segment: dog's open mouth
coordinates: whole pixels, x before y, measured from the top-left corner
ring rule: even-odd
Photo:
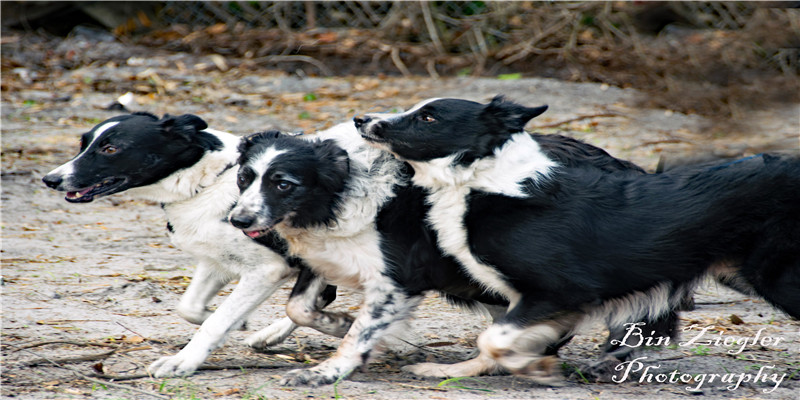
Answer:
[[[263,229],[253,230],[247,231],[243,231],[247,236],[253,239],[255,239],[263,236],[267,234],[271,229],[272,228],[265,228]]]
[[[69,202],[78,203],[90,202],[94,200],[94,198],[114,193],[126,180],[123,178],[109,178],[93,186],[76,191],[69,191],[66,195],[65,200]]]

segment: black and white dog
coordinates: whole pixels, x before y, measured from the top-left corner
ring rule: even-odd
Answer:
[[[379,339],[395,324],[403,320],[416,306],[426,291],[436,290],[458,305],[484,304],[494,318],[502,316],[509,302],[503,297],[486,291],[464,272],[453,257],[443,255],[437,246],[436,234],[424,223],[428,210],[425,189],[409,184],[410,172],[407,166],[385,152],[370,147],[357,135],[343,131],[328,133],[313,141],[267,133],[252,135],[242,141],[238,183],[242,193],[230,216],[231,223],[253,237],[276,231],[288,241],[290,254],[299,257],[317,274],[334,284],[365,291],[364,303],[356,320],[334,357],[311,369],[293,371],[284,377],[284,383],[316,385],[333,382],[363,364],[371,355]],[[605,173],[639,175],[645,172],[629,162],[613,158],[603,150],[576,140],[556,135],[533,135],[534,139],[554,158],[568,165],[584,166]],[[501,371],[499,367],[487,354],[455,365],[423,364],[408,366],[406,370],[425,376],[470,376]],[[677,319],[675,314],[661,319],[649,321],[656,330],[670,336]],[[566,335],[550,343],[552,353],[570,338]],[[623,358],[628,354],[614,353],[616,357]],[[611,346],[608,353],[620,350]]]
[[[186,376],[194,372],[214,349],[223,344],[228,333],[242,326],[250,313],[282,284],[300,272],[300,288],[312,281],[318,283],[308,299],[303,291],[293,290],[289,303],[311,304],[319,309],[335,299],[335,287],[327,287],[294,260],[289,262],[282,256],[286,246],[276,235],[266,235],[255,241],[245,236],[227,222],[227,215],[239,195],[236,182],[239,136],[210,129],[203,120],[194,115],[166,116],[160,119],[150,114],[136,113],[110,118],[82,135],[80,152],[75,158],[47,174],[42,180],[51,188],[66,192],[66,201],[84,204],[98,198],[125,191],[139,198],[160,202],[166,214],[169,235],[175,246],[196,258],[198,265],[193,277],[177,308],[178,314],[188,321],[202,325],[187,345],[177,354],[157,360],[149,368],[155,377]],[[297,326],[289,318],[285,318],[247,337],[246,343],[256,349],[282,342]],[[340,316],[337,327],[320,321],[304,321],[301,315],[295,319],[324,332],[342,337],[349,326],[350,317]],[[240,282],[213,314],[206,306],[223,286],[236,278]]]
[[[371,114],[356,120],[360,132],[374,146],[388,150],[409,163],[414,170],[413,183],[428,188],[427,202],[431,205],[427,218],[444,253],[455,258],[473,279],[489,291],[508,300],[509,312],[478,337],[478,348],[508,370],[542,383],[555,383],[553,358],[545,355],[547,346],[570,333],[589,316],[605,317],[612,327],[645,317],[657,318],[672,309],[686,288],[707,274],[728,277],[792,316],[800,319],[800,158],[762,155],[715,165],[680,168],[659,174],[626,176],[600,173],[595,169],[565,165],[547,154],[535,139],[523,131],[523,126],[543,109],[525,107],[497,97],[487,104],[455,99],[431,99],[400,115]]]

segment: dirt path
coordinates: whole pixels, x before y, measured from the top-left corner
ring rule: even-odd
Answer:
[[[79,134],[116,113],[102,109],[128,90],[137,92],[134,109],[162,114],[195,113],[215,127],[242,134],[272,128],[309,131],[351,118],[356,113],[405,108],[426,97],[454,96],[484,101],[499,93],[529,105],[549,104],[551,109],[528,128],[579,137],[652,170],[663,153],[670,160],[685,154],[743,155],[768,150],[800,151],[800,108],[797,104],[751,114],[751,132],[714,131],[705,119],[661,110],[636,109],[638,92],[593,84],[575,84],[539,79],[502,80],[461,78],[436,80],[365,77],[300,79],[272,71],[245,74],[235,69],[222,72],[213,67],[213,60],[179,55],[168,58],[131,59],[114,65],[97,65],[40,76],[27,83],[23,75],[35,71],[4,72],[2,119],[2,357],[2,398],[36,399],[144,399],[148,398],[203,399],[351,398],[366,399],[427,398],[446,399],[499,398],[596,399],[629,398],[683,398],[697,392],[709,398],[797,399],[800,387],[800,325],[756,299],[749,299],[711,284],[698,291],[697,310],[683,314],[682,324],[696,326],[682,335],[686,341],[703,328],[710,328],[706,339],[747,338],[759,341],[737,353],[737,344],[693,343],[644,353],[643,366],[650,366],[650,383],[629,376],[621,383],[587,384],[578,375],[568,378],[564,387],[544,388],[508,375],[450,382],[415,378],[399,370],[402,365],[428,360],[447,362],[463,361],[474,348],[474,339],[486,325],[485,318],[454,309],[433,296],[426,300],[413,321],[414,329],[389,354],[337,385],[314,389],[281,387],[276,383],[281,373],[326,359],[335,349],[339,341],[304,329],[267,353],[255,353],[241,343],[250,331],[234,332],[225,346],[214,352],[204,365],[228,368],[202,371],[187,379],[123,378],[146,374],[145,367],[162,355],[176,353],[197,329],[176,315],[174,309],[191,276],[194,261],[169,245],[160,207],[118,195],[85,205],[70,204],[39,182],[43,174],[76,154]],[[605,334],[598,327],[579,336],[560,353],[566,372],[580,368],[597,356]],[[261,328],[282,315],[289,286],[262,305],[249,321],[251,329]],[[333,308],[350,312],[358,307],[360,295],[343,291]],[[97,373],[124,379],[88,378]],[[740,375],[752,381],[737,385]]]

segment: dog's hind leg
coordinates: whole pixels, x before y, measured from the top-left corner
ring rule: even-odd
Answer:
[[[288,316],[277,321],[248,337],[244,342],[255,349],[264,349],[284,341],[299,325],[294,321],[299,321],[301,326],[307,326],[338,337],[343,337],[352,322],[352,317],[343,313],[332,313],[320,311],[336,299],[336,286],[327,285],[307,268],[303,266],[296,282],[290,294],[287,309]]]
[[[223,344],[229,332],[238,328],[243,324],[250,313],[265,300],[284,282],[296,273],[295,269],[289,267],[283,259],[276,254],[269,264],[258,266],[246,265],[241,270],[248,270],[240,277],[239,282],[214,313],[208,317],[186,346],[175,355],[161,358],[152,364],[148,369],[156,378],[191,375],[203,362],[213,350]]]
[[[598,360],[572,374],[573,378],[579,375],[581,380],[587,380],[591,382],[601,382],[605,383],[612,382],[612,377],[619,372],[615,368],[622,362],[632,359],[641,347],[637,346],[623,346],[628,330],[627,326],[610,326],[608,335],[603,354]],[[653,319],[647,319],[637,326],[641,331],[646,333],[648,337],[675,340],[677,335],[679,316],[677,311],[671,310]]]
[[[223,286],[230,282],[233,276],[226,276],[218,269],[213,266],[210,262],[201,260],[196,268],[195,272],[187,289],[181,298],[177,308],[177,313],[183,318],[189,322],[199,325],[203,323],[213,312],[207,308],[207,305]]]
[[[336,296],[336,287],[328,285],[323,278],[314,274],[305,267],[301,272],[300,276],[291,293],[286,309],[287,315],[295,324],[312,328],[326,334],[338,337],[344,337],[355,319],[347,313],[322,311],[322,309],[332,302]]]
[[[532,323],[524,323],[532,319],[524,315],[538,310],[526,310],[523,301],[502,320],[494,324],[478,337],[478,346],[481,352],[491,357],[502,367],[514,374],[524,376],[539,384],[555,386],[560,385],[563,378],[557,371],[558,364],[556,356],[546,355],[547,351],[554,343],[558,343],[569,335],[583,318],[583,314],[578,313],[554,314],[545,318],[538,318]]]

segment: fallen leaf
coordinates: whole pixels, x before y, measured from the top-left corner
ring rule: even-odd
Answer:
[[[135,344],[141,343],[145,341],[145,339],[139,336],[134,336],[130,337],[125,337],[123,341],[126,343],[130,343]]]
[[[233,388],[219,392],[212,394],[215,396],[229,396],[236,393],[238,393],[241,391],[237,388]]]
[[[731,323],[735,325],[740,325],[744,323],[744,321],[739,316],[735,314],[731,314],[730,319]]]
[[[92,365],[92,369],[96,372],[100,374],[104,374],[104,366],[102,362],[100,362]]]

